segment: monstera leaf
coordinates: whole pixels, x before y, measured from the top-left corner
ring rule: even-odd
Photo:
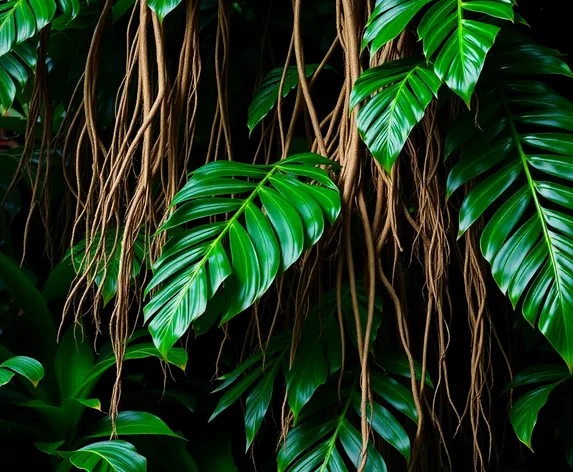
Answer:
[[[437,93],[441,83],[430,65],[417,58],[409,58],[387,63],[364,72],[357,80],[352,91],[350,103],[351,109],[369,97],[369,102],[358,111],[357,124],[362,138],[375,158],[390,172],[392,166],[404,146],[409,135],[416,124],[423,118],[426,108]]]
[[[500,28],[488,22],[492,19],[514,20],[513,2],[509,0],[438,0],[424,13],[418,28],[418,34],[423,43],[423,48],[427,61],[434,61],[434,71],[439,78],[469,106],[472,93],[479,78],[488,52],[493,45]],[[373,54],[389,41],[397,37],[410,21],[431,0],[378,0],[377,5],[367,23],[363,40],[363,48],[370,44]]]
[[[448,195],[475,177],[484,176],[483,180],[468,193],[460,211],[460,236],[489,208],[503,196],[503,203],[496,210],[481,234],[481,251],[492,266],[493,275],[502,291],[508,295],[515,308],[521,300],[523,315],[530,324],[538,327],[572,370],[573,366],[573,221],[570,215],[573,208],[573,138],[571,120],[573,105],[541,82],[515,79],[512,74],[519,68],[522,58],[515,44],[509,44],[491,57],[507,74],[504,79],[498,75],[488,87],[493,90],[483,108],[488,119],[480,122],[483,131],[476,133],[466,146],[460,159],[448,177]],[[538,59],[528,71],[533,74],[554,73],[573,75],[567,66],[550,50],[526,44]],[[460,142],[455,136],[450,142]]]
[[[144,311],[144,316],[156,345],[161,352],[166,352],[185,332],[193,321],[205,312],[208,302],[224,286],[223,295],[227,303],[211,305],[221,311],[223,324],[250,306],[265,293],[277,275],[292,265],[299,257],[304,249],[316,243],[324,231],[325,219],[333,223],[340,211],[340,199],[338,190],[325,171],[314,166],[319,165],[333,166],[333,162],[317,155],[309,153],[294,156],[272,165],[252,165],[226,161],[212,162],[195,171],[189,181],[175,197],[173,203],[179,207],[161,227],[160,231],[178,229],[164,246],[161,257],[154,265],[154,275],[145,292],[155,291]],[[229,216],[222,221],[214,221],[181,231],[181,226],[224,214]],[[303,182],[300,178],[308,178],[318,185]],[[230,198],[230,195],[245,195],[241,198]]]

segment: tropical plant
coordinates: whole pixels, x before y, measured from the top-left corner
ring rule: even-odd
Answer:
[[[208,164],[195,171],[188,182],[174,198],[173,204],[183,204],[160,226],[159,231],[175,228],[194,221],[223,214],[233,215],[226,221],[210,223],[180,233],[169,239],[163,248],[161,257],[154,263],[154,276],[147,285],[146,293],[164,283],[144,309],[145,321],[149,321],[149,329],[160,352],[165,353],[184,335],[191,323],[206,311],[208,301],[215,296],[225,280],[224,293],[225,303],[217,303],[214,315],[220,314],[222,324],[250,306],[266,292],[278,274],[282,273],[298,260],[303,250],[315,244],[324,232],[324,218],[333,223],[340,212],[340,199],[337,188],[325,171],[313,165],[333,165],[328,159],[310,153],[290,157],[272,165],[246,165],[229,161],[221,161]],[[315,186],[301,182],[298,177],[307,177],[321,185]],[[220,197],[232,194],[247,194],[245,199]],[[231,258],[222,244],[228,235]],[[262,204],[265,214],[255,204],[258,199]]]
[[[24,441],[33,441],[39,450],[55,457],[54,470],[70,470],[73,465],[82,470],[105,470],[142,472],[146,470],[146,460],[129,442],[118,440],[93,442],[94,439],[109,438],[113,433],[120,437],[146,434],[171,436],[185,442],[183,437],[175,433],[158,417],[150,413],[139,411],[122,411],[118,416],[113,427],[107,416],[95,422],[90,419],[85,420],[87,410],[93,409],[103,414],[102,402],[92,396],[98,381],[115,363],[114,355],[103,347],[101,355],[95,356],[92,348],[81,327],[72,326],[66,332],[58,346],[55,337],[43,337],[47,344],[43,364],[27,356],[12,356],[9,350],[0,345],[0,408],[3,420],[0,424],[0,436],[8,437],[14,430],[24,433]],[[0,253],[0,278],[8,284],[12,295],[28,316],[36,316],[36,323],[54,331],[53,320],[43,297],[13,262]],[[135,336],[125,355],[126,360],[143,359],[153,357],[160,358],[160,354],[150,342],[143,342]],[[187,354],[181,348],[174,348],[165,356],[169,363],[183,370],[187,363]],[[34,386],[23,390],[17,385],[6,385],[16,373],[27,379]],[[44,427],[40,429],[31,425],[39,420]],[[8,412],[15,407],[17,412]]]
[[[13,0],[0,2],[0,126],[13,136],[0,150],[0,409],[0,429],[8,442],[35,449],[26,458],[59,470],[266,470],[295,471],[359,470],[536,470],[536,456],[521,457],[510,447],[498,448],[508,416],[518,439],[545,461],[550,456],[573,469],[573,410],[566,401],[573,364],[573,169],[573,104],[568,85],[573,74],[563,54],[532,39],[551,45],[567,15],[544,3],[551,16],[544,31],[540,5],[525,0],[405,0],[264,2],[260,0]],[[506,412],[497,402],[506,387],[524,392]],[[553,431],[567,454],[557,457],[548,435],[533,430]],[[158,359],[161,370],[134,359]],[[193,421],[186,421],[176,408],[193,411]]]
[[[283,333],[273,337],[229,373],[220,377],[223,382],[214,392],[225,391],[210,419],[215,418],[250,390],[245,403],[245,417],[246,449],[250,448],[272,402],[275,382],[280,372],[284,373],[288,403],[293,415],[294,427],[289,432],[277,458],[278,470],[347,470],[339,451],[341,445],[351,463],[358,467],[361,461],[361,437],[351,421],[355,414],[361,415],[360,396],[358,386],[358,372],[349,372],[343,375],[342,385],[335,396],[342,363],[342,353],[339,343],[332,343],[340,336],[336,315],[336,292],[328,292],[320,303],[311,310],[303,325],[303,334],[294,359],[289,360],[291,333]],[[401,356],[386,354],[379,362],[386,367],[386,372],[377,372],[371,376],[373,392],[398,411],[417,423],[418,417],[411,390],[387,374],[392,373],[408,377],[410,373],[407,359]],[[410,439],[397,418],[378,399],[369,406],[368,418],[375,432],[399,451],[408,463],[411,455]],[[373,441],[368,447],[367,470],[386,470],[385,459],[375,450]],[[358,293],[362,326],[366,326],[368,297],[363,293]],[[345,316],[352,316],[352,304],[347,286],[342,301]],[[378,299],[373,335],[375,341],[381,322],[381,305]],[[356,343],[356,331],[349,330],[347,335]],[[419,364],[416,369],[419,377],[421,368]]]

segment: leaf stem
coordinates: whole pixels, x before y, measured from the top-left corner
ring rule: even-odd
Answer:
[[[319,472],[326,472],[330,457],[331,456],[338,438],[339,432],[343,424],[346,414],[351,403],[354,391],[354,385],[352,389],[349,393],[348,399],[341,414],[340,415],[338,420],[337,425],[330,439],[328,444],[328,448],[322,465]]]

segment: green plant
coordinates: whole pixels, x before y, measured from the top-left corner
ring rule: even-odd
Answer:
[[[143,310],[156,346],[165,354],[176,341],[184,335],[191,323],[208,309],[208,301],[215,296],[224,282],[225,303],[209,302],[216,305],[210,316],[220,315],[223,324],[250,306],[266,292],[278,274],[282,273],[298,260],[304,249],[314,245],[324,233],[324,218],[333,223],[341,210],[338,190],[325,171],[314,165],[333,165],[330,160],[309,153],[290,157],[272,165],[246,165],[225,160],[208,164],[193,172],[192,177],[174,198],[173,204],[181,206],[164,222],[159,231],[177,228],[187,223],[223,214],[233,215],[226,221],[210,223],[180,233],[167,241],[162,250],[162,255],[154,264],[154,275],[146,287],[146,294],[163,284]],[[307,177],[321,185],[310,185],[300,181],[299,177]],[[229,194],[247,194],[245,199],[221,197]],[[228,236],[231,258],[223,245]],[[265,214],[256,206],[257,199],[261,201]]]
[[[66,332],[58,346],[55,336],[44,336],[46,352],[41,363],[29,357],[12,355],[5,347],[0,347],[0,411],[6,412],[15,406],[21,414],[4,416],[13,419],[0,423],[0,435],[9,435],[14,428],[23,428],[26,433],[25,440],[34,442],[38,449],[53,456],[58,471],[70,470],[73,465],[83,470],[111,470],[119,472],[140,472],[146,470],[146,459],[137,452],[132,444],[121,440],[92,442],[96,439],[109,437],[113,430],[111,421],[107,417],[95,422],[89,419],[85,420],[86,410],[92,409],[103,413],[101,401],[92,396],[98,381],[116,362],[112,353],[104,353],[96,357],[82,327],[72,326]],[[6,257],[0,253],[0,278],[10,284],[11,294],[27,315],[34,315],[37,326],[41,325],[55,333],[50,312],[43,297],[24,274]],[[184,441],[182,437],[173,432],[163,421],[153,414],[137,411],[121,411],[115,422],[115,433],[120,437],[147,434],[172,436]],[[143,359],[152,357],[161,358],[159,353],[152,344],[133,337],[134,341],[127,347],[125,360]],[[187,362],[187,354],[181,348],[174,348],[164,357],[173,365],[184,370]],[[33,387],[24,392],[16,385],[6,385],[16,372],[32,383]],[[36,416],[43,424],[43,429],[31,428],[28,422]]]
[[[12,421],[59,469],[122,470],[121,457],[131,457],[130,471],[145,469],[144,450],[151,468],[294,471],[423,469],[488,470],[536,465],[499,446],[506,418],[496,404],[508,368],[537,365],[517,375],[508,388],[536,387],[522,395],[508,414],[518,439],[531,449],[537,417],[556,419],[551,406],[539,413],[551,395],[563,417],[554,426],[573,469],[573,431],[565,424],[573,415],[563,400],[573,365],[573,190],[573,106],[567,84],[573,73],[560,52],[533,42],[521,12],[533,11],[529,0],[400,0],[283,2],[207,0],[11,0],[0,4],[0,115],[0,126],[20,134],[17,148],[1,152],[0,301],[0,342],[24,357],[0,350],[1,406],[41,417],[50,431],[31,431],[28,417]],[[188,348],[192,358],[186,377],[164,395],[194,410],[193,424],[181,424],[177,413],[161,403],[161,418],[198,442],[189,444],[195,463],[178,437],[166,443],[163,458],[144,435],[153,431],[168,438],[177,435],[148,410],[175,366],[184,366]],[[109,418],[93,421],[109,385],[107,371],[116,366]],[[64,331],[60,345],[51,312],[74,316],[74,327]],[[131,371],[132,359],[157,358],[164,369],[164,380],[142,362],[138,372]],[[540,434],[535,449],[556,456]],[[32,270],[20,272],[12,261],[24,259]],[[489,289],[487,262],[499,291]],[[209,381],[222,369],[214,395]],[[554,8],[552,31],[563,13]],[[560,356],[568,367],[548,364]],[[222,414],[231,426],[219,429]],[[115,430],[121,438],[104,441]],[[142,408],[122,409],[133,401]]]

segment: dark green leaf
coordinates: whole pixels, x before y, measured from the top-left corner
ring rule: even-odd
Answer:
[[[560,382],[556,382],[536,388],[528,392],[519,398],[517,402],[513,405],[510,411],[510,420],[518,439],[531,449],[532,449],[531,441],[533,430],[536,424],[539,412],[546,403],[550,394]]]

